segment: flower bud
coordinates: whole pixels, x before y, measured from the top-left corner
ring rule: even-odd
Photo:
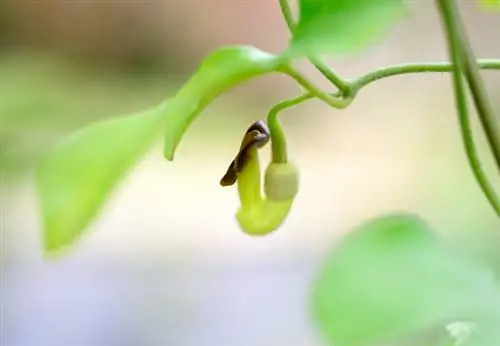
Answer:
[[[298,192],[299,184],[299,176],[297,167],[293,164],[289,162],[283,163],[271,162],[268,166],[265,173],[264,190],[269,201],[279,201],[293,199]]]

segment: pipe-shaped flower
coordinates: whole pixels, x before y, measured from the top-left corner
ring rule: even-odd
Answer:
[[[261,175],[258,150],[269,142],[270,136],[268,128],[262,121],[257,121],[247,130],[241,144],[240,150],[220,182],[222,186],[230,186],[237,182],[239,197],[241,205],[236,217],[243,231],[252,235],[266,235],[277,229],[287,217],[293,203],[294,198],[298,191],[299,180],[297,167],[289,162],[271,162],[265,172],[264,192],[266,196],[262,196]]]

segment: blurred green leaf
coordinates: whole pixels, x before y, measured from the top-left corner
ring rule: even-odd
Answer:
[[[275,56],[250,46],[232,46],[221,48],[207,57],[194,76],[184,85],[175,98],[187,111],[172,114],[166,132],[164,147],[164,156],[169,160],[173,159],[176,148],[189,125],[210,102],[224,91],[250,78],[277,70],[282,62],[281,57]]]
[[[405,16],[407,11],[403,0],[299,0],[300,15],[298,25],[294,31],[292,40],[289,49],[289,55],[314,55],[330,53],[338,55],[355,53],[364,49],[369,45],[386,35],[395,22]]]
[[[70,244],[75,241],[98,211],[109,193],[126,171],[130,169],[161,135],[165,120],[164,107],[160,107],[137,115],[98,122],[86,127],[66,138],[43,159],[40,165],[38,173],[38,184],[40,201],[44,219],[44,243],[46,251],[56,251]]]
[[[0,179],[18,180],[25,176],[20,173],[30,168],[46,151],[54,141],[92,122],[105,118],[109,118],[109,114],[127,114],[132,109],[146,109],[160,100],[174,88],[173,81],[166,80],[161,74],[139,74],[128,71],[108,69],[104,70],[92,64],[85,65],[78,61],[62,58],[56,55],[36,54],[32,52],[19,52],[15,51],[0,54],[0,93],[2,97],[0,104]]]
[[[368,345],[374,342],[394,340],[424,331],[450,321],[467,319],[478,306],[484,306],[484,302],[497,297],[498,293],[495,289],[490,272],[473,262],[461,257],[442,244],[432,233],[428,226],[417,217],[404,214],[396,214],[378,218],[362,225],[335,247],[328,257],[313,290],[313,311],[319,327],[334,345]]]

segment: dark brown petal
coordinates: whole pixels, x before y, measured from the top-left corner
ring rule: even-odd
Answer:
[[[219,183],[223,186],[231,186],[236,182],[238,175],[244,168],[250,156],[249,154],[251,150],[257,150],[269,142],[269,131],[266,125],[262,121],[258,121],[253,123],[246,132],[241,143],[240,150],[228,168],[224,176]]]

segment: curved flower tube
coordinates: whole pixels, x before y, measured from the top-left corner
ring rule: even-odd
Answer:
[[[261,176],[258,150],[267,144],[270,139],[270,133],[266,125],[261,121],[257,121],[247,130],[241,144],[239,152],[229,167],[226,173],[220,182],[222,186],[230,186],[237,182],[239,197],[241,205],[236,215],[238,222],[245,233],[252,235],[266,235],[277,229],[284,221],[288,215],[298,190],[298,170],[294,165],[288,162],[271,162],[265,173],[264,189],[266,196],[261,195]]]

